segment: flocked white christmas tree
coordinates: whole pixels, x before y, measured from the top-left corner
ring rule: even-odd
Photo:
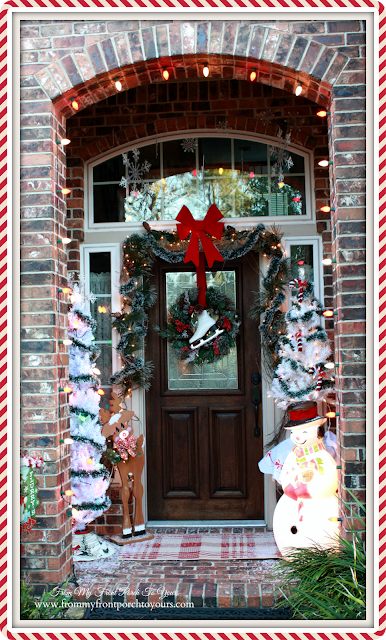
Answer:
[[[291,281],[289,286],[291,290],[297,288],[297,294],[292,299],[292,308],[285,314],[286,326],[286,333],[281,338],[279,344],[279,351],[280,361],[276,369],[269,395],[278,399],[278,407],[285,409],[291,404],[309,400],[320,401],[324,399],[333,386],[327,361],[331,354],[331,349],[327,335],[321,324],[320,319],[323,312],[323,308],[319,301],[314,298],[312,286],[304,280],[304,271],[300,269],[300,277]]]
[[[69,399],[70,411],[71,454],[71,476],[73,531],[84,531],[87,525],[101,515],[112,504],[106,494],[109,484],[109,472],[99,461],[106,446],[106,439],[101,433],[102,426],[99,416],[99,406],[101,397],[95,362],[99,355],[99,351],[93,343],[94,337],[95,322],[87,311],[84,298],[78,285],[74,284],[72,298],[72,306],[68,314],[68,333],[72,343],[69,348],[69,378],[72,391]]]

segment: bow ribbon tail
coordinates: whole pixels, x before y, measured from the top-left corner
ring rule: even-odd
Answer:
[[[199,252],[199,263],[198,267],[196,271],[197,275],[197,285],[199,289],[199,294],[198,303],[205,308],[207,307],[206,300],[206,283],[205,260],[205,256],[203,252]]]

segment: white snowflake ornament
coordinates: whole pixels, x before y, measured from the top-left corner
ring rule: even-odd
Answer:
[[[144,178],[151,168],[151,164],[146,159],[141,165],[139,161],[140,152],[138,148],[132,149],[133,159],[129,160],[127,152],[122,154],[123,164],[128,168],[127,177],[122,177],[121,181],[119,186],[129,189],[132,184],[132,194],[137,195],[140,190],[147,192],[148,189],[148,185],[144,183]]]
[[[195,138],[185,138],[181,143],[182,149],[183,147],[184,152],[190,152],[194,153],[197,147],[197,142]]]

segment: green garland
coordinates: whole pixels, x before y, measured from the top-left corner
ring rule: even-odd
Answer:
[[[122,369],[111,376],[110,383],[118,386],[120,395],[126,395],[136,386],[149,389],[152,377],[153,364],[134,354],[143,349],[148,327],[148,310],[156,302],[156,293],[149,280],[156,257],[172,264],[183,264],[190,237],[181,242],[176,231],[164,231],[152,230],[148,223],[144,222],[145,233],[129,235],[123,244],[124,257],[122,281],[120,292],[124,302],[121,312],[111,314],[114,319],[112,325],[120,333],[120,341],[117,347],[122,363]],[[280,308],[286,298],[284,291],[297,269],[293,269],[290,259],[285,257],[281,245],[281,233],[274,227],[267,229],[262,223],[251,230],[236,231],[232,226],[227,226],[220,241],[213,239],[225,262],[241,258],[249,252],[261,253],[270,260],[267,273],[260,284],[260,291],[254,293],[254,299],[249,314],[251,318],[259,322],[263,314],[263,319],[259,327],[262,340],[263,354],[263,362],[270,373],[274,371],[279,361],[278,349],[279,331],[283,331],[285,325],[283,313]]]
[[[160,331],[160,335],[169,341],[173,349],[177,350],[181,359],[187,362],[193,361],[197,364],[210,363],[220,359],[229,353],[230,349],[236,345],[235,341],[239,331],[239,324],[237,313],[231,300],[215,288],[209,287],[206,292],[207,307],[212,317],[217,316],[216,323],[213,327],[213,332],[217,329],[221,329],[222,333],[214,340],[193,351],[190,347],[189,339],[194,335],[194,329],[191,323],[194,315],[204,310],[198,303],[199,292],[198,288],[190,289],[181,294],[177,300],[171,307],[169,316],[169,322],[166,328]]]

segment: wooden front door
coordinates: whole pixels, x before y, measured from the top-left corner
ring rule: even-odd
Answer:
[[[164,326],[167,319],[167,307],[186,289],[195,285],[195,272],[189,265],[172,265],[159,260],[154,268],[154,283],[158,292],[157,305],[151,310],[147,343],[147,359],[154,362],[154,377],[150,391],[146,395],[146,446],[148,477],[148,520],[193,520],[264,519],[263,477],[256,464],[263,455],[261,404],[257,404],[260,392],[260,359],[258,326],[248,316],[253,291],[259,290],[258,259],[256,255],[249,254],[242,259],[224,264],[215,263],[214,268],[207,272],[208,286],[219,286],[224,293],[234,298],[241,323],[237,346],[221,363],[199,367],[195,365],[183,366],[164,339],[153,329],[154,325]],[[256,438],[258,421],[260,435]]]

